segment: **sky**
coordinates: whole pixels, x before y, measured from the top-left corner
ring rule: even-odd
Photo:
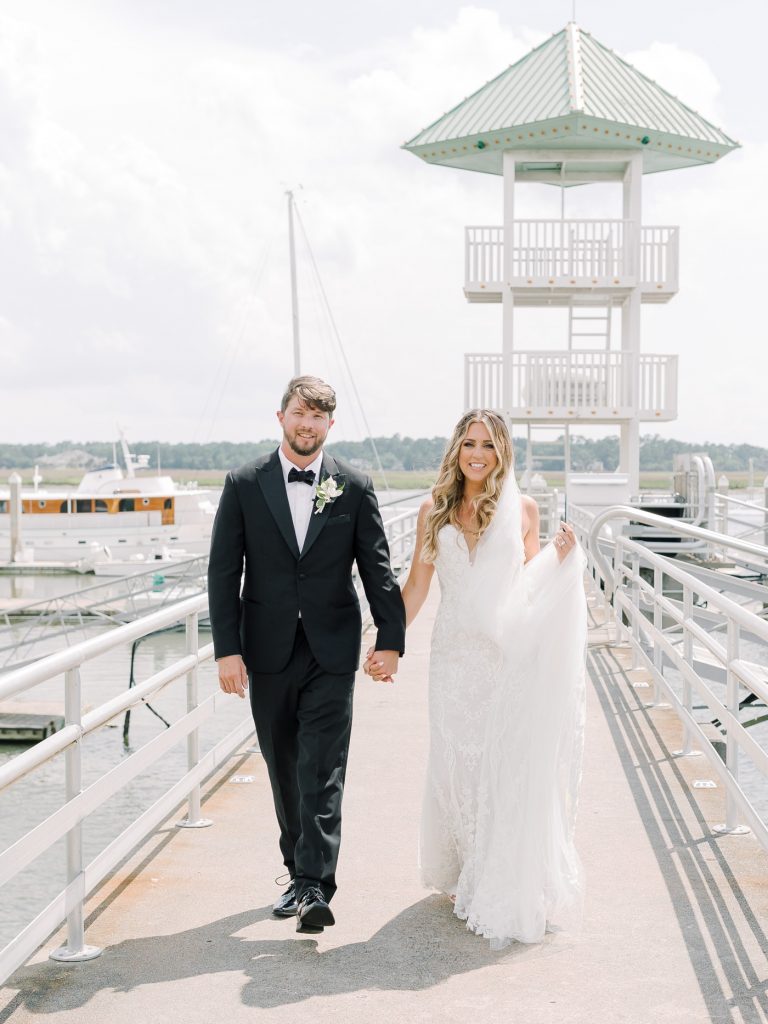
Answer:
[[[119,424],[130,439],[199,442],[277,437],[275,410],[293,367],[285,192],[295,191],[302,370],[330,379],[339,393],[336,440],[378,435],[445,436],[463,410],[463,353],[501,351],[501,307],[469,305],[462,294],[465,224],[501,224],[501,178],[427,165],[401,149],[402,143],[571,20],[572,0],[465,4],[442,0],[287,2],[216,0],[0,0],[0,442],[113,439]],[[679,419],[640,428],[688,441],[768,444],[768,346],[765,329],[768,126],[763,69],[768,7],[759,1],[647,0],[642,5],[576,0],[577,23],[739,141],[742,147],[716,165],[645,177],[643,222],[681,227],[681,290],[669,305],[643,308],[643,351],[680,354]],[[525,348],[566,346],[563,315],[530,311],[519,319]],[[559,216],[559,190],[531,185],[522,216]],[[605,215],[600,191],[570,190],[565,203],[571,215]]]

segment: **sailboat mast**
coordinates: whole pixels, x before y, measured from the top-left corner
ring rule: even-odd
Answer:
[[[286,194],[288,199],[289,252],[290,258],[291,292],[293,332],[294,374],[297,377],[300,373],[300,353],[299,320],[297,283],[295,249],[293,208],[294,200],[293,192],[289,190]]]

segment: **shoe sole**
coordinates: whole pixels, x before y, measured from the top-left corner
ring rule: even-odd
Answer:
[[[296,933],[313,934],[318,934],[324,932],[324,926],[320,926],[314,927],[305,925],[298,921],[296,929]]]
[[[294,904],[293,909],[273,908],[272,912],[273,916],[284,918],[295,917],[297,914],[297,908]]]
[[[328,906],[317,906],[306,909],[308,910],[299,917],[297,930],[313,930],[322,931],[324,927],[335,925],[335,919],[332,912]]]

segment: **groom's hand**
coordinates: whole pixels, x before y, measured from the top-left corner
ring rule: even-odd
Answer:
[[[386,650],[382,651],[374,650],[370,655],[366,661],[366,671],[375,681],[388,682],[393,682],[393,676],[397,671],[399,663],[399,652]]]
[[[231,655],[217,660],[220,689],[226,693],[237,694],[240,698],[244,698],[247,685],[247,671],[241,655]]]

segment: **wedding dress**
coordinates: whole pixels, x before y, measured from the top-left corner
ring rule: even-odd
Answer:
[[[539,942],[547,930],[575,926],[581,917],[581,870],[573,839],[584,730],[584,664],[586,633],[586,604],[583,586],[584,556],[578,546],[560,563],[552,543],[524,566],[521,494],[512,476],[505,485],[492,522],[470,555],[463,534],[450,524],[440,529],[436,565],[442,597],[433,632],[429,680],[430,748],[421,831],[420,862],[424,884],[455,896],[455,912],[473,931],[490,939],[493,948],[502,948],[511,941]]]

